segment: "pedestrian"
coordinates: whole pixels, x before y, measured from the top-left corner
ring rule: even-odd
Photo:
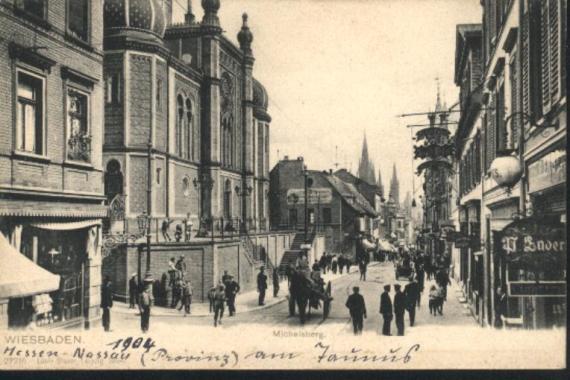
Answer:
[[[104,331],[108,332],[112,330],[110,330],[110,322],[111,324],[110,315],[110,310],[113,305],[113,294],[112,285],[109,276],[106,276],[102,285],[101,290],[101,307],[103,310],[102,320]]]
[[[236,309],[235,305],[237,293],[240,291],[240,287],[238,283],[234,280],[232,275],[230,275],[225,286],[225,294],[227,301],[228,309],[230,317],[235,315]]]
[[[364,258],[362,258],[359,263],[360,276],[360,280],[362,281],[366,281],[367,262],[366,261]]]
[[[129,281],[128,287],[129,295],[129,308],[134,309],[136,304],[138,304],[137,298],[139,290],[139,285],[137,275],[136,273],[133,273]]]
[[[175,229],[175,240],[176,242],[180,242],[182,238],[183,233],[182,229],[182,225],[180,224],[176,224]]]
[[[429,311],[430,315],[437,315],[439,308],[440,299],[439,298],[439,292],[436,286],[432,285],[429,291]]]
[[[346,269],[346,273],[349,274],[350,272],[350,268],[352,264],[352,262],[349,258],[345,258],[344,262]]]
[[[404,316],[406,308],[406,299],[405,295],[401,291],[401,287],[399,284],[395,284],[394,287],[396,292],[394,298],[394,307],[395,321],[399,337],[404,335]]]
[[[421,299],[421,294],[422,294],[424,290],[425,280],[425,276],[424,265],[420,263],[416,272],[416,276],[418,284],[419,293],[420,293],[417,299],[417,306],[420,307]]]
[[[182,295],[180,308],[178,310],[180,311],[183,307],[184,309],[184,316],[185,318],[187,314],[191,314],[191,308],[193,289],[190,281],[183,281],[182,284]]]
[[[181,279],[185,279],[187,265],[186,267],[185,258],[183,255],[180,255],[178,260],[175,265],[175,268],[180,274]]]
[[[224,274],[222,276],[221,280],[225,287],[226,284],[229,280],[231,276],[229,275],[227,270],[224,270]]]
[[[149,330],[150,318],[150,313],[151,309],[154,299],[152,292],[152,285],[154,281],[151,274],[147,273],[144,280],[144,285],[145,287],[140,296],[139,306],[141,310],[141,329],[144,334]]]
[[[209,307],[209,311],[211,314],[214,310],[214,298],[217,287],[215,286],[213,286],[208,292]]]
[[[183,282],[182,278],[177,275],[177,277],[174,282],[174,284],[172,288],[172,297],[171,308],[176,308],[179,302],[181,301],[183,288],[182,286]]]
[[[391,335],[390,331],[390,327],[393,316],[392,302],[389,294],[391,289],[391,285],[384,285],[384,291],[381,296],[380,301],[380,313],[383,317],[383,323],[382,334],[387,336]]]
[[[451,284],[449,276],[446,270],[442,268],[437,271],[435,278],[436,282],[442,290],[443,300],[446,301],[447,291],[447,286]]]
[[[275,299],[278,295],[279,289],[279,275],[278,268],[274,268],[273,273],[272,279],[273,285],[273,296]]]
[[[506,314],[507,310],[507,296],[503,291],[501,287],[498,287],[496,291],[495,304],[495,322],[494,324],[495,328],[503,328],[503,318]]]
[[[343,274],[343,272],[345,264],[345,258],[341,255],[340,255],[337,260],[338,270],[339,274]]]
[[[331,270],[333,274],[336,274],[338,269],[338,260],[336,255],[333,255],[331,263]]]
[[[410,326],[414,326],[415,320],[416,305],[418,302],[418,298],[420,298],[419,286],[417,280],[411,275],[411,282],[405,286],[404,291],[406,298],[406,303],[409,316]]]
[[[172,222],[169,218],[167,218],[162,222],[161,229],[162,235],[166,242],[167,241],[171,241],[171,239],[169,235],[169,231],[170,225]]]
[[[224,287],[221,283],[215,291],[213,299],[214,303],[214,325],[216,328],[218,324],[222,325],[222,320],[225,307],[224,305],[226,301]]]
[[[350,316],[353,324],[354,334],[359,336],[362,332],[363,328],[363,318],[367,317],[366,313],[366,309],[365,302],[363,296],[359,294],[359,287],[355,286],[353,289],[353,294],[349,296],[346,302],[346,306],[349,310]]]
[[[265,305],[265,294],[267,287],[267,275],[265,275],[264,270],[264,266],[260,267],[260,272],[258,273],[257,280],[257,289],[259,294],[258,305],[261,306]]]

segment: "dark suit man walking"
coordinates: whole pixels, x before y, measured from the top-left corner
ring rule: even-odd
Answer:
[[[412,278],[410,283],[406,285],[404,289],[404,293],[406,297],[407,308],[409,315],[410,322],[410,326],[414,326],[415,320],[416,304],[420,304],[418,300],[420,298],[420,294],[419,285],[416,279]]]
[[[393,316],[392,302],[390,298],[389,294],[391,287],[390,285],[384,285],[384,291],[381,296],[380,301],[380,313],[383,317],[383,323],[382,334],[387,336],[391,335],[390,332],[390,327]]]
[[[395,284],[394,287],[396,292],[394,298],[394,307],[395,321],[399,337],[404,335],[404,316],[406,308],[406,296],[401,291],[401,287],[399,284]]]
[[[264,267],[262,266],[259,273],[257,277],[257,286],[259,294],[258,305],[260,306],[264,305],[265,295],[267,287],[267,275],[265,275],[264,271]]]
[[[349,296],[346,302],[346,306],[349,310],[350,315],[352,320],[354,330],[354,334],[357,335],[361,334],[363,329],[363,318],[366,318],[366,309],[365,302],[363,296],[359,294],[359,287],[353,287],[353,294]]]
[[[113,292],[111,283],[110,278],[106,276],[101,289],[101,307],[103,310],[102,321],[104,329],[106,332],[110,331],[110,310],[113,305]]]

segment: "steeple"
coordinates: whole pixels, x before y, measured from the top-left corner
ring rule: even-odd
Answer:
[[[359,163],[357,174],[359,178],[371,184],[375,184],[376,183],[374,170],[374,166],[370,160],[369,156],[366,136],[365,132],[364,134],[361,157]]]
[[[381,197],[384,197],[385,193],[384,192],[384,186],[382,182],[381,172],[379,168],[378,172],[377,183],[378,188],[380,189],[380,193]]]
[[[389,197],[393,199],[395,203],[395,204],[399,206],[399,182],[397,177],[396,166],[394,162],[393,167],[393,172],[392,177],[390,183],[390,192]]]
[[[435,108],[435,112],[439,112],[443,111],[442,103],[441,102],[440,89],[440,85],[439,78],[436,78],[437,84],[437,95]]]
[[[251,55],[252,51],[251,46],[253,39],[253,35],[250,30],[248,24],[248,17],[247,13],[243,13],[242,18],[242,27],[237,36],[238,41],[240,45],[240,49],[245,53]]]
[[[217,14],[220,8],[220,0],[202,0],[201,4],[204,11],[204,15],[202,21],[203,26],[213,27],[215,29],[220,29],[220,23],[219,18]]]

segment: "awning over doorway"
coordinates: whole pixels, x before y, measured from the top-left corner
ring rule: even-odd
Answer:
[[[99,204],[77,203],[57,201],[38,201],[28,200],[0,199],[0,215],[7,216],[34,217],[59,217],[82,218],[102,218],[107,216],[107,208],[103,205]]]
[[[62,231],[82,229],[102,224],[100,220],[87,220],[85,221],[71,222],[63,223],[57,222],[59,223],[33,223],[29,225],[35,228],[49,230],[58,231]]]
[[[0,299],[4,298],[22,297],[50,292],[58,289],[60,282],[60,276],[53,274],[37,265],[14,248],[4,236],[0,232]]]

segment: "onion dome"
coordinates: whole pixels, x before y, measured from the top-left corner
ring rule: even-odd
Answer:
[[[253,40],[253,35],[250,30],[248,26],[248,17],[247,13],[243,13],[242,18],[243,22],[242,27],[237,36],[238,42],[239,40],[240,47],[243,52],[247,54],[251,54],[252,50],[251,49],[251,44]]]
[[[268,107],[268,102],[269,100],[267,91],[261,83],[255,79],[253,79],[253,109],[254,117],[258,119],[263,121],[270,122],[272,117],[267,113]]]
[[[145,41],[160,41],[164,34],[166,23],[162,5],[160,0],[105,0],[104,5],[104,22],[105,36],[126,36]]]
[[[217,13],[220,8],[220,0],[202,0],[201,4],[204,11],[204,14],[202,22],[203,25],[211,26],[220,27],[219,19]]]

